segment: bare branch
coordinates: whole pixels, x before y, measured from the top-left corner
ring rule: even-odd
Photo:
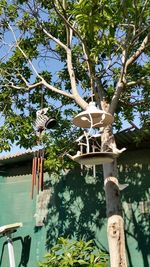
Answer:
[[[85,44],[82,42],[83,51],[85,55],[85,60],[86,60],[89,72],[89,74],[91,86],[92,91],[94,91],[94,77],[93,68],[93,64],[91,63],[89,53],[87,48]]]
[[[136,107],[149,103],[150,99],[150,98],[145,99],[147,100],[141,99],[140,101],[130,102],[131,103],[127,102],[126,102],[122,100],[118,100],[124,105],[130,107]]]
[[[130,45],[129,47],[133,46],[136,41],[140,36],[141,35],[146,31],[150,29],[150,26],[147,26],[147,27],[140,29],[142,30],[138,32],[133,38],[132,40],[131,38]]]
[[[24,91],[26,88],[22,86],[18,86],[11,82],[7,84],[4,84],[0,85],[0,87],[2,87],[6,88],[4,87],[9,88],[7,87],[19,90],[23,89]]]
[[[144,4],[143,2],[143,7],[141,12],[140,15],[139,19],[139,23],[140,25],[142,21],[142,17],[145,10],[147,6],[147,4],[150,2],[147,0],[145,0]]]
[[[67,30],[67,34],[68,38],[67,43],[68,47],[64,46],[66,47],[67,57],[67,66],[71,84],[72,92],[74,99],[79,106],[84,109],[86,109],[88,105],[88,103],[80,96],[78,91],[77,88],[76,83],[75,74],[72,63],[72,54],[70,46],[70,42],[72,38],[72,34],[70,30],[68,29],[70,29],[78,36],[80,40],[82,39],[80,35],[69,22],[65,17],[65,16],[61,14],[61,13],[56,6],[53,0],[53,6],[55,10],[59,17],[63,20]],[[65,10],[63,6],[63,10],[65,13]]]
[[[60,46],[64,49],[65,49],[66,52],[67,50],[67,46],[58,39],[56,38],[52,35],[45,29],[42,27],[42,31],[51,39]]]
[[[19,74],[18,72],[17,77],[21,77],[21,78],[26,85],[27,88],[29,88],[29,86],[30,86],[28,82],[23,76],[20,72]]]
[[[100,105],[101,109],[103,105],[103,101],[105,97],[105,94],[103,86],[99,77],[96,76],[94,67],[90,59],[90,57],[89,52],[85,43],[86,42],[82,42],[83,51],[85,55],[85,60],[86,60],[89,72],[90,81],[91,85],[92,93],[94,93],[95,98],[98,105],[98,106]],[[110,61],[108,65],[106,68],[105,72],[107,71],[110,66]]]
[[[25,58],[26,59],[27,59],[33,70],[39,79],[41,80],[38,84],[39,85],[39,83],[43,85],[44,85],[49,89],[55,92],[68,97],[74,99],[77,97],[73,95],[63,91],[47,83],[41,75],[39,75],[39,74],[34,66],[31,61],[26,54],[20,47],[14,32],[11,26],[9,24],[9,27],[14,37],[16,44],[16,45]],[[37,85],[37,84],[29,85],[27,81],[22,76],[22,78],[29,90],[35,88],[35,85]],[[56,41],[59,45],[63,45],[62,44],[59,40],[52,36],[53,41],[54,40],[56,39]],[[64,48],[67,52],[68,50],[68,49],[64,44]],[[48,35],[50,34],[48,33],[47,33]],[[51,37],[51,34],[50,35]]]
[[[25,83],[28,90],[31,90],[43,84],[43,82],[41,81],[33,84],[29,84],[24,77],[20,74],[18,76],[22,77],[21,78],[24,82]]]
[[[33,16],[37,19],[38,23],[38,25],[45,34],[56,43],[64,49],[66,50],[67,48],[68,47],[57,38],[55,37],[49,32],[44,28],[44,24],[43,23],[39,21],[38,17],[35,16],[37,15],[36,12],[33,12],[32,7],[27,3],[28,6],[31,11]]]
[[[126,67],[127,70],[128,66],[135,62],[138,58],[144,51],[147,46],[148,46],[149,38],[150,35],[148,34],[144,39],[141,45],[135,53],[127,60],[126,64],[125,68]]]
[[[142,84],[149,85],[150,84],[150,80],[145,77],[143,77],[141,78],[136,81],[132,81],[127,83],[126,86],[126,87],[130,87]]]
[[[114,114],[115,111],[121,94],[124,88],[126,82],[125,78],[126,74],[126,62],[127,52],[125,47],[122,52],[122,66],[119,80],[114,94],[112,98],[111,103],[109,108],[109,112],[112,114]]]
[[[13,51],[13,49],[15,45],[9,45],[8,44],[9,48],[6,54],[5,53],[3,57],[1,57],[1,60],[0,58],[1,62],[6,59],[9,54],[12,49]],[[5,44],[3,45],[8,45],[6,44]],[[2,47],[2,49],[3,49],[3,48]]]
[[[74,99],[73,95],[59,89],[49,84],[42,78],[43,79],[39,82],[31,85],[30,86],[24,77],[20,74],[20,75],[22,79],[25,83],[29,91],[30,90],[31,90],[38,86],[43,85],[47,88],[53,91],[54,92],[55,92],[70,98],[73,99]]]
[[[67,65],[70,78],[71,85],[72,91],[72,92],[74,99],[78,105],[84,109],[86,109],[88,105],[88,103],[82,99],[83,98],[79,95],[76,85],[75,75],[72,63],[72,58],[71,49],[68,48],[67,51]]]
[[[35,67],[24,51],[23,51],[19,45],[19,43],[13,30],[10,24],[9,23],[9,28],[11,31],[13,35],[16,45],[16,46],[20,51],[24,57],[26,60],[27,58],[27,60],[29,64],[32,68],[37,77],[39,77],[41,80],[42,78],[37,71]]]
[[[125,78],[127,71],[128,66],[132,64],[144,51],[148,44],[149,39],[149,35],[147,35],[144,39],[141,45],[137,51],[127,60],[126,59],[126,49],[123,50],[122,61],[123,64],[120,77],[118,83],[113,97],[111,103],[109,110],[110,113],[113,114],[114,114],[115,111],[121,94],[126,85],[126,80]],[[129,87],[129,84],[128,85]]]
[[[41,80],[40,82],[29,85],[28,84],[28,89],[31,90],[43,84]]]
[[[115,111],[119,100],[121,94],[123,90],[125,85],[124,83],[119,81],[118,83],[114,94],[109,108],[109,112],[112,114],[114,114]]]
[[[71,27],[70,29],[70,45],[71,45],[73,37],[73,29]],[[73,27],[74,29],[75,24],[75,23],[74,21]]]
[[[37,83],[31,84],[31,85],[27,83],[27,82],[22,76],[22,78],[26,85],[26,87],[20,86],[18,86],[11,82],[7,84],[1,85],[4,87],[8,87],[8,86],[15,89],[20,90],[22,89],[26,91],[29,91],[36,88],[41,85],[42,87],[43,85],[48,89],[49,89],[54,92],[58,93],[64,96],[68,97],[72,99],[74,99],[74,96],[73,95],[59,89],[58,89],[51,85],[47,83],[44,79],[41,81]]]
[[[49,84],[43,79],[42,82],[43,85],[47,88],[54,92],[58,93],[64,96],[68,97],[72,99],[76,99],[75,98],[73,94],[70,94],[55,87]]]
[[[105,100],[105,94],[103,86],[99,77],[95,77],[95,80],[96,84],[94,92],[96,100],[97,100],[98,103],[98,100],[102,109],[103,103],[104,98]]]
[[[122,65],[121,72],[120,76],[119,81],[125,83],[126,82],[125,79],[127,69],[126,68],[126,62],[127,52],[125,47],[122,52]]]
[[[40,80],[40,82],[29,85],[22,75],[19,74],[18,76],[21,76],[22,80],[24,81],[26,86],[19,86],[13,83],[14,82],[10,82],[7,84],[3,84],[0,86],[5,87],[10,87],[15,89],[20,90],[22,89],[26,91],[31,90],[43,84]]]
[[[62,12],[59,11],[54,3],[54,0],[53,2],[53,6],[56,12],[60,18],[64,21],[65,25],[67,25],[71,30],[72,28],[72,30],[81,41],[83,44],[84,41],[80,34],[75,28],[74,25],[75,27],[75,22],[73,26],[71,23],[64,17],[66,16],[62,16],[64,15],[60,13]]]
[[[134,124],[131,120],[130,123],[131,124],[133,128],[138,129],[139,129],[135,124],[135,122]]]

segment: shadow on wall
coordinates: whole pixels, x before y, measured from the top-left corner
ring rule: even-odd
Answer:
[[[92,173],[85,173],[84,172],[82,176],[79,168],[63,176],[57,184],[56,182],[52,187],[53,178],[47,185],[49,188],[51,185],[53,190],[52,193],[51,200],[48,207],[48,214],[47,219],[45,223],[47,227],[47,241],[46,246],[48,250],[56,242],[57,238],[61,236],[68,237],[74,237],[79,239],[84,237],[86,240],[95,238],[95,232],[97,228],[101,228],[104,224],[104,220],[106,217],[105,212],[105,199],[103,187],[102,176],[101,172],[98,175],[98,177],[94,178]]]
[[[48,250],[56,241],[60,236],[72,238],[73,237],[79,239],[84,237],[87,240],[96,238],[99,231],[100,243],[98,239],[96,242],[100,248],[106,251],[107,249],[100,244],[107,240],[103,234],[104,225],[106,225],[106,215],[105,194],[103,186],[103,176],[100,170],[97,171],[97,176],[95,179],[92,173],[85,172],[81,175],[80,169],[78,168],[61,177],[57,182],[54,177],[50,177],[50,181],[46,181],[44,188],[51,188],[51,197],[48,206],[48,212],[46,221],[44,222],[47,232],[46,246]],[[138,262],[141,267],[149,267],[150,245],[150,185],[149,172],[150,168],[145,164],[134,164],[128,165],[124,164],[119,166],[119,183],[127,183],[130,185],[125,190],[121,192],[122,197],[125,225],[126,243],[129,265],[131,267],[138,266]],[[37,228],[38,231],[41,228]]]
[[[27,267],[29,259],[30,253],[31,242],[31,238],[28,234],[28,236],[25,236],[24,239],[20,236],[18,237],[12,238],[13,243],[15,244],[16,241],[20,241],[21,243],[21,255],[19,265],[16,265],[19,267],[24,266],[22,267]],[[3,244],[2,250],[0,258],[0,266],[4,266],[1,264],[5,264],[3,262],[3,255],[5,246],[7,246],[7,242],[6,240]]]
[[[133,242],[135,241],[136,246],[136,250],[141,253],[143,261],[143,267],[149,267],[150,247],[150,178],[149,180],[150,165],[146,164],[133,164],[131,165],[120,165],[120,172],[119,176],[122,183],[124,182],[129,184],[129,186],[125,192],[122,196],[122,200],[124,204],[124,214],[125,224],[126,240],[126,244],[128,256],[130,267],[134,267],[132,260],[133,255],[131,249],[129,248],[128,243],[129,238],[132,238]]]

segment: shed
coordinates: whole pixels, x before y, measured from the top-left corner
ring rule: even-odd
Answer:
[[[31,178],[33,151],[26,151],[28,152],[0,157],[0,207],[1,211],[0,226],[7,224],[18,222],[23,222],[23,227],[13,234],[15,255],[16,259],[16,266],[36,267],[39,260],[41,260],[46,250],[50,248],[56,241],[59,236],[73,236],[77,238],[85,237],[87,239],[94,239],[98,246],[103,250],[108,251],[106,232],[105,197],[103,187],[103,179],[100,167],[97,171],[98,175],[94,178],[91,173],[83,172],[79,168],[62,175],[56,184],[55,179],[47,173],[43,173],[45,182],[44,193],[37,195],[36,193],[31,201]],[[140,266],[141,267],[148,267],[150,263],[150,230],[149,226],[150,218],[150,143],[149,135],[145,135],[139,145],[135,141],[140,132],[136,130],[132,131],[128,130],[116,134],[116,139],[118,147],[127,147],[127,151],[122,154],[118,161],[119,181],[120,184],[129,183],[128,187],[121,191],[125,224],[125,230],[127,254],[130,267]],[[9,267],[7,249],[5,243],[5,238],[0,238],[0,260],[1,266]],[[43,224],[40,223],[43,219]]]

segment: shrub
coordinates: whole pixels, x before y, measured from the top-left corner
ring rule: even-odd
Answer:
[[[108,263],[108,256],[107,254],[102,252],[94,245],[92,240],[86,242],[82,240],[79,241],[67,239],[60,237],[56,245],[52,247],[49,253],[45,255],[45,261],[43,262],[39,262],[39,267],[76,267],[80,266],[85,267],[106,267]]]

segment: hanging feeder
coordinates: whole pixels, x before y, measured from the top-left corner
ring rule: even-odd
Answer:
[[[48,110],[48,108],[44,108],[42,109],[37,111],[36,114],[36,118],[35,125],[37,129],[38,132],[41,132],[45,130],[46,129],[50,129],[54,127],[55,125],[56,127],[57,122],[55,118],[49,118],[46,114]]]
[[[56,126],[57,122],[55,118],[50,118],[46,121],[45,125],[46,129],[50,129]]]
[[[109,113],[99,109],[95,106],[95,102],[90,102],[86,110],[78,114],[73,120],[73,124],[79,127],[84,128],[93,128],[106,127],[107,125],[112,124],[114,120],[113,116]]]
[[[78,155],[73,156],[72,159],[78,163],[82,165],[98,165],[105,164],[113,162],[114,159],[119,156],[118,154],[111,152],[91,152],[89,153]]]

